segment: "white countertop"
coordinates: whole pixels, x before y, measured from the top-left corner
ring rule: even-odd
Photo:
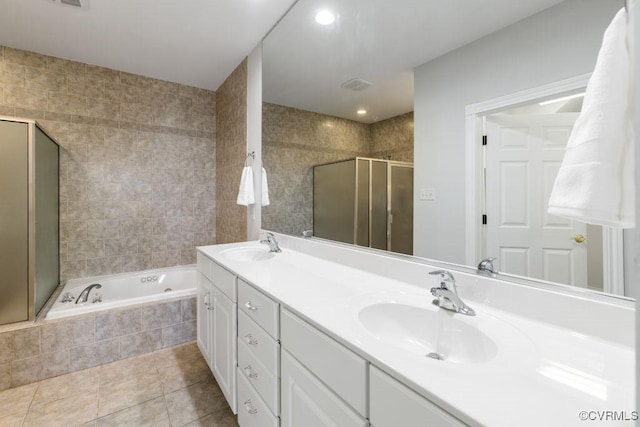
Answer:
[[[587,414],[590,418],[604,416],[605,421],[595,421],[599,426],[619,425],[620,421],[606,421],[607,411],[624,411],[627,418],[632,417],[635,404],[635,352],[634,347],[526,317],[462,297],[476,312],[475,318],[439,310],[438,316],[453,316],[490,336],[497,348],[496,356],[487,362],[461,364],[430,359],[389,344],[366,329],[357,316],[361,309],[375,303],[393,303],[433,309],[429,288],[436,283],[425,274],[425,286],[420,286],[383,276],[300,252],[282,245],[283,252],[269,259],[255,262],[235,261],[223,255],[224,250],[249,246],[267,248],[254,242],[199,247],[199,251],[258,288],[290,310],[304,318],[350,349],[470,425],[503,426],[584,426],[586,421],[580,419],[580,411],[600,411]],[[610,328],[634,328],[632,324],[610,324]],[[402,269],[405,259],[390,260],[398,269]],[[533,301],[512,301],[514,305],[527,305]],[[564,316],[574,316],[570,304]],[[457,279],[464,274],[453,272]],[[426,272],[433,268],[424,266]]]

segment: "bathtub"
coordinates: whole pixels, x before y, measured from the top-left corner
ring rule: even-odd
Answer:
[[[189,265],[113,275],[75,279],[69,280],[58,294],[56,300],[47,313],[45,319],[55,319],[115,308],[123,307],[168,299],[191,296],[196,294],[196,265]],[[93,288],[90,292],[86,302],[76,304],[76,300],[84,289],[93,284],[100,284],[101,288]]]

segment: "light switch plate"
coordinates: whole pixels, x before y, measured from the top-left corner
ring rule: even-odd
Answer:
[[[425,201],[434,201],[435,199],[435,189],[433,188],[421,188],[419,194],[419,199]]]

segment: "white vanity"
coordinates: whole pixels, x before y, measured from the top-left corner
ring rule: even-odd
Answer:
[[[277,235],[283,253],[271,253],[265,245],[254,242],[199,247],[198,344],[241,426],[389,426],[561,426],[584,425],[582,410],[589,419],[609,411],[624,411],[624,416],[633,417],[635,368],[633,304],[622,299],[526,286],[484,277],[468,272],[451,270],[457,282],[460,296],[477,314],[470,317],[434,306],[430,289],[438,285],[438,278],[427,273],[441,268],[415,258],[381,253],[319,240]],[[597,425],[616,424],[605,419]]]

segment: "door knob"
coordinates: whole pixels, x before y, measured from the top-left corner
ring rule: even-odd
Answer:
[[[586,238],[581,234],[575,234],[577,235],[573,236],[573,240],[577,243],[582,243],[586,241]]]

